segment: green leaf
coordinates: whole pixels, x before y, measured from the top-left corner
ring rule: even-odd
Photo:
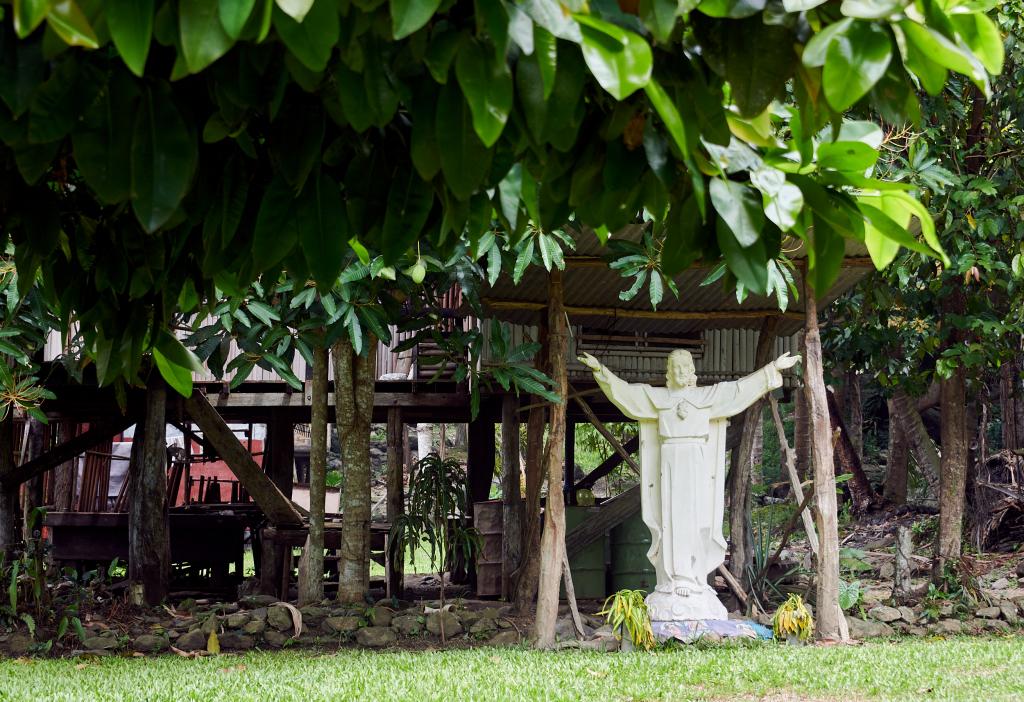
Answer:
[[[179,339],[164,329],[159,334],[154,348],[158,350],[169,360],[176,365],[196,373],[205,372],[202,364],[192,351],[186,348]]]
[[[425,81],[419,81],[414,87],[413,98],[411,139],[410,144],[410,156],[417,171],[424,180],[431,180],[441,168],[440,154],[436,137],[436,109],[437,97],[436,90]]]
[[[420,29],[430,20],[441,4],[440,0],[389,0],[390,12],[392,20],[392,31],[394,39],[398,40],[406,37]]]
[[[979,12],[968,14],[952,14],[949,18],[959,35],[989,73],[996,75],[1002,72],[1004,57],[1004,44],[998,28],[992,19],[988,16]]]
[[[131,161],[133,122],[137,109],[139,92],[135,84],[124,71],[115,73],[104,92],[84,116],[81,126],[72,135],[72,144],[75,162],[86,183],[104,203],[111,204],[127,201],[131,196],[131,172],[125,165]]]
[[[307,15],[316,4],[325,6],[334,4],[328,0],[319,0],[319,3],[315,0],[276,0],[276,6],[285,14],[297,22],[302,23]]]
[[[342,267],[345,246],[351,235],[339,185],[327,175],[321,174],[308,180],[296,208],[296,224],[302,249],[308,268],[321,291],[328,290],[334,286]]]
[[[171,218],[187,192],[198,159],[196,139],[177,109],[167,83],[159,82],[143,94],[133,133],[131,159],[132,206],[138,220],[145,230],[151,233],[157,230]]]
[[[67,45],[93,49],[99,48],[99,41],[94,30],[83,12],[73,0],[55,0],[47,16],[47,24]]]
[[[35,90],[29,107],[28,138],[29,143],[44,143],[61,139],[69,133],[96,99],[103,87],[106,74],[91,62],[66,58],[58,63],[47,80]]]
[[[824,66],[828,49],[838,36],[846,32],[853,23],[854,19],[846,18],[830,24],[813,36],[807,43],[801,57],[804,66],[811,68]]]
[[[987,95],[990,87],[985,69],[979,60],[943,35],[930,27],[923,26],[910,20],[899,21],[898,27],[904,32],[908,45],[908,50],[912,46],[931,61],[968,77]]]
[[[13,0],[13,15],[15,31],[19,38],[24,39],[36,29],[43,21],[50,10],[51,0]]]
[[[818,167],[822,170],[832,169],[837,171],[863,174],[867,170],[873,167],[877,161],[879,155],[878,151],[865,143],[853,141],[823,142],[818,149]]]
[[[685,124],[676,106],[655,78],[651,78],[644,89],[651,103],[655,108],[680,152],[687,155],[691,150],[691,146],[688,142]]]
[[[302,190],[309,175],[321,156],[326,120],[324,113],[317,102],[309,100],[290,100],[272,126],[269,153],[278,171],[298,193]]]
[[[229,37],[235,40],[239,38],[255,6],[256,0],[219,0],[218,7],[218,12],[221,24]]]
[[[828,46],[823,74],[823,85],[827,102],[837,111],[844,111],[861,99],[884,74],[892,58],[892,43],[885,29],[874,23],[855,21]]]
[[[137,76],[143,76],[152,36],[155,0],[108,0],[105,6],[106,21],[113,42],[126,66]]]
[[[653,60],[650,46],[641,36],[612,24],[588,15],[573,15],[579,24],[582,35],[582,50],[585,62],[598,83],[617,100],[622,100],[647,84],[651,76]]]
[[[710,195],[714,208],[742,247],[752,246],[758,241],[764,224],[764,215],[760,199],[753,189],[747,187],[740,183],[719,178],[712,178],[710,186]]]
[[[190,73],[198,73],[225,54],[235,42],[225,31],[220,21],[217,4],[209,0],[179,0],[179,25],[181,49]]]
[[[743,245],[734,234],[730,226],[723,219],[718,218],[716,222],[716,236],[719,247],[729,269],[746,288],[757,294],[764,295],[767,290],[768,276],[767,265],[769,258],[767,254],[764,239],[759,237],[752,245]]]
[[[338,12],[334,3],[327,0],[319,0],[308,9],[308,14],[303,13],[304,20],[299,21],[290,13],[282,8],[282,0],[277,0],[279,9],[274,9],[273,24],[285,46],[300,62],[312,71],[321,71],[326,68],[335,44],[338,42],[340,29]],[[286,4],[299,4],[298,0],[289,0]]]
[[[905,4],[902,0],[843,0],[840,10],[844,16],[862,19],[883,19],[902,10]]]
[[[436,121],[437,137],[442,169],[450,190],[461,200],[467,200],[481,186],[490,164],[490,153],[479,139],[473,129],[471,113],[455,82],[449,82],[441,90],[437,106]]]
[[[512,77],[504,60],[497,61],[475,41],[467,41],[462,44],[457,56],[455,68],[458,81],[472,113],[474,129],[485,146],[491,147],[500,136],[507,120],[512,106],[513,94]]]
[[[766,217],[783,231],[788,231],[794,226],[803,207],[804,201],[802,192],[796,185],[786,182],[785,175],[782,171],[768,167],[763,167],[750,172],[751,183],[762,193],[763,206]]]
[[[822,218],[815,214],[813,220],[813,237],[812,246],[808,253],[808,279],[818,297],[825,296],[837,278],[845,255],[845,240]]]
[[[681,8],[679,0],[640,0],[639,10],[641,19],[658,42],[667,42],[674,27]]]
[[[683,203],[672,205],[666,220],[666,235],[661,254],[661,269],[666,275],[674,276],[684,271],[700,257],[705,230],[695,196],[691,194]]]
[[[557,65],[557,40],[551,33],[538,25],[534,25],[534,54],[540,77],[543,90],[543,97],[545,101],[550,97],[555,84]]]
[[[736,19],[749,17],[760,13],[766,7],[766,0],[702,0],[698,7],[700,12],[711,17]]]
[[[434,199],[433,190],[429,184],[423,181],[413,169],[401,169],[392,179],[388,197],[382,232],[382,253],[387,263],[393,263],[401,257],[418,238],[430,212]]]
[[[791,30],[784,26],[765,24],[760,17],[752,17],[738,22],[730,22],[728,27],[723,26],[722,30],[727,32],[724,76],[731,86],[732,99],[742,116],[753,117],[761,114],[777,96],[784,95],[786,82],[794,72],[797,58],[792,48],[795,38]]]
[[[282,261],[292,250],[298,242],[299,237],[296,222],[297,199],[293,190],[284,179],[278,176],[270,184],[264,193],[257,216],[253,235],[252,256],[255,269],[260,272],[268,270]]]

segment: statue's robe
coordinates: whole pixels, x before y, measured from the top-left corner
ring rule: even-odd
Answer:
[[[594,376],[611,401],[628,417],[638,420],[640,427],[642,518],[653,534],[648,557],[656,569],[657,591],[671,597],[714,594],[707,582],[707,575],[724,562],[728,546],[723,534],[726,437],[728,418],[741,412],[770,391],[782,386],[782,376],[772,363],[742,379],[709,386],[677,389],[625,382],[603,367]]]

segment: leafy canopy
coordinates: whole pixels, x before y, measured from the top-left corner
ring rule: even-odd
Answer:
[[[880,139],[870,124],[843,124],[842,112],[868,106],[893,121],[918,118],[917,87],[937,93],[951,72],[967,77],[984,95],[1003,58],[999,32],[984,12],[994,3],[947,0],[642,0],[520,0],[60,0],[13,0],[0,23],[0,209],[22,282],[37,279],[65,330],[75,323],[102,382],[138,380],[143,356],[156,347],[166,376],[195,362],[166,340],[175,315],[206,314],[226,295],[242,295],[261,274],[314,280],[320,290],[332,290],[352,252],[365,261],[373,250],[390,266],[425,241],[444,259],[451,248],[499,229],[517,243],[531,225],[551,233],[573,220],[605,236],[645,217],[656,229],[669,278],[696,261],[724,262],[729,279],[753,294],[786,288],[782,271],[770,271],[788,236],[804,240],[811,284],[824,291],[837,276],[846,240],[865,241],[880,266],[879,248],[901,246],[942,257],[930,218],[902,185],[873,175]],[[906,233],[916,217],[923,239]]]

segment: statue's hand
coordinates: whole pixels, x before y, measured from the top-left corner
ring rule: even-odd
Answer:
[[[580,362],[594,372],[600,371],[603,365],[591,354],[584,352],[577,358]]]
[[[801,357],[798,355],[792,355],[787,352],[774,361],[775,368],[781,371],[792,367],[801,361]]]

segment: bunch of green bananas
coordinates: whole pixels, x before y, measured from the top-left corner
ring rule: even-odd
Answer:
[[[789,598],[776,611],[772,620],[774,636],[779,640],[784,640],[794,636],[800,641],[804,641],[810,638],[813,628],[813,620],[810,613],[805,606],[800,595],[790,594]]]

